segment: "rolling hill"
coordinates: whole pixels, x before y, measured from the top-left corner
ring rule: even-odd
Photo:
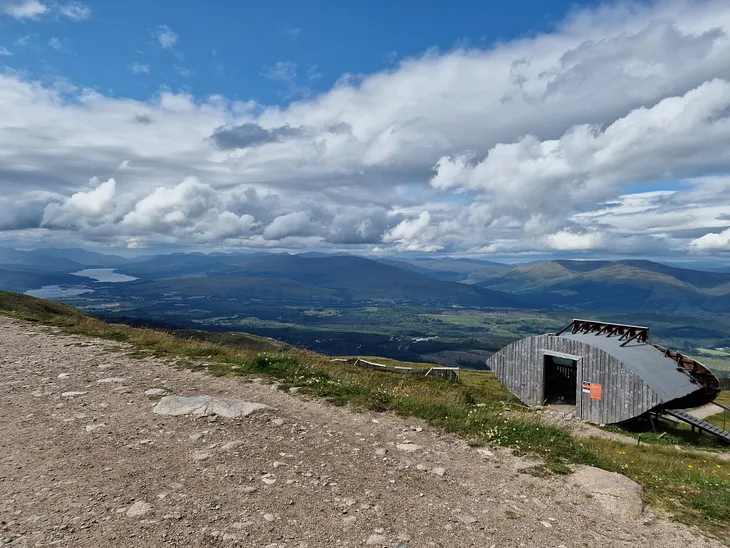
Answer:
[[[645,260],[603,261],[581,261],[557,260],[541,262],[516,268],[499,277],[480,283],[483,287],[506,292],[522,297],[543,306],[558,306],[572,309],[601,310],[689,311],[726,312],[730,309],[730,273],[708,272],[673,267]]]
[[[322,301],[342,304],[369,302],[410,304],[424,306],[501,307],[526,307],[518,297],[486,288],[438,280],[410,270],[351,255],[319,256],[286,255],[230,256],[215,259],[205,256],[191,258],[192,266],[181,257],[166,257],[164,266],[159,264],[162,258],[154,260],[156,280],[125,285],[124,289],[147,295],[169,293],[189,295],[193,293],[215,299],[228,298],[285,301],[289,300],[318,302]],[[146,264],[124,270],[133,275],[144,278],[142,266],[150,267]],[[189,277],[193,269],[196,273],[195,278]],[[181,271],[188,273],[179,277]]]

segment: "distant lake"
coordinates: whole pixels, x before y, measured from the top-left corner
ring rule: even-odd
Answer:
[[[54,299],[74,297],[84,294],[93,292],[92,289],[81,287],[72,287],[56,285],[48,285],[40,288],[26,291],[25,294],[38,298],[54,300]]]
[[[109,282],[113,283],[128,282],[136,280],[138,278],[115,272],[115,269],[109,268],[103,268],[99,269],[87,269],[72,273],[73,275],[90,278],[100,282]]]

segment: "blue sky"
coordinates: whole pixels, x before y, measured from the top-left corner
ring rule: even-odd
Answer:
[[[726,258],[730,245],[730,4],[717,0],[589,2],[546,1],[500,2],[228,2],[156,1],[0,0],[0,244],[24,247],[62,245],[139,250],[170,249],[246,249],[347,251],[366,254],[448,254],[487,258],[561,255]]]
[[[224,2],[208,4],[190,0],[127,0],[87,2],[93,14],[81,24],[62,18],[43,18],[36,21],[5,19],[0,21],[3,44],[15,54],[4,61],[8,66],[48,78],[65,77],[76,85],[91,87],[108,94],[143,99],[157,92],[160,86],[184,89],[197,96],[220,94],[242,100],[253,99],[264,104],[280,104],[328,90],[344,73],[367,74],[393,67],[400,58],[419,55],[431,47],[446,50],[465,45],[482,47],[552,29],[577,2],[564,0],[505,2],[374,1],[357,3],[322,0],[311,3],[292,1],[256,2]],[[178,37],[169,48],[161,48],[158,36],[167,27],[169,35]],[[130,74],[129,66],[149,67],[149,73]],[[58,42],[59,50],[48,46],[54,37]]]

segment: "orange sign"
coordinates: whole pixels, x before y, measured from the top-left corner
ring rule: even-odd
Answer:
[[[600,384],[595,383],[591,383],[590,388],[590,398],[596,400],[602,400],[602,385]]]

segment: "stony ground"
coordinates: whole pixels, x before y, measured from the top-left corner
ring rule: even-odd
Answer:
[[[650,509],[636,511],[591,494],[568,478],[540,479],[519,471],[528,463],[502,450],[477,451],[418,422],[381,414],[358,414],[277,390],[275,386],[249,379],[217,378],[174,368],[160,360],[130,358],[121,344],[57,335],[54,330],[0,317],[0,545],[97,547],[166,546],[323,547],[355,546],[444,547],[716,547],[720,545],[658,515]],[[154,414],[155,399],[144,392],[156,388],[178,395],[208,395],[263,403],[271,407],[243,419],[175,417]]]

